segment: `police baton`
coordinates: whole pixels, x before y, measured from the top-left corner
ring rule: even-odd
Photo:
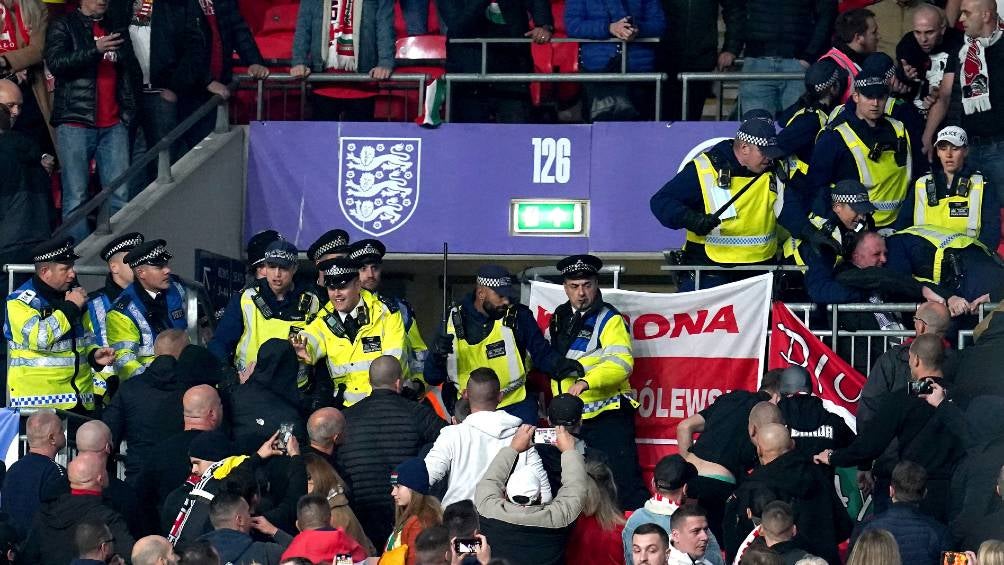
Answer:
[[[447,322],[449,309],[447,283],[448,265],[448,246],[447,242],[443,242],[443,260],[442,275],[443,297],[442,303],[443,307],[442,322],[444,330],[447,326]]]
[[[748,182],[733,196],[722,206],[711,215],[717,219],[718,218],[747,191],[751,188],[753,184],[759,180],[762,176],[770,171],[770,167],[759,173]]]

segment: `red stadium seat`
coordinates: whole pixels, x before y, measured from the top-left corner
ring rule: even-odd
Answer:
[[[396,73],[425,73],[433,80],[440,77],[445,73],[446,45],[446,37],[441,35],[420,35],[422,36],[402,37],[396,41]],[[418,106],[418,95],[415,89],[384,91],[377,99],[375,111],[377,119],[392,121],[411,121],[422,111]]]

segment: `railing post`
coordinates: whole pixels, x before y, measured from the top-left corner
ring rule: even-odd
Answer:
[[[428,75],[423,75],[423,78],[418,81],[418,109],[419,113],[424,112],[425,104],[426,88],[426,84],[428,80]]]
[[[444,111],[444,122],[450,123],[451,119],[452,103],[451,105],[452,91],[452,83],[447,73],[445,83]]]
[[[681,118],[684,122],[688,119],[688,106],[689,92],[688,77],[683,76],[678,78],[682,81],[682,111]]]
[[[158,157],[158,168],[157,183],[160,185],[172,184],[174,181],[171,170],[171,166],[170,153],[169,149],[164,149],[159,152]]]
[[[98,210],[96,221],[95,231],[93,233],[101,235],[111,233],[110,219],[111,215],[110,206],[110,201],[107,199]]]
[[[661,121],[662,83],[662,79],[660,78],[655,80],[655,97],[654,120],[655,122]]]
[[[718,85],[717,92],[717,106],[718,104],[717,117],[718,121],[722,121],[724,116],[723,117],[724,105],[724,81],[718,81],[717,84]],[[741,106],[739,109],[741,113]],[[739,117],[741,118],[741,114]],[[738,103],[738,97],[737,100]]]
[[[620,43],[621,51],[621,74],[627,74],[627,42],[622,39]]]
[[[839,355],[838,350],[839,318],[839,304],[834,304],[830,306],[831,308],[831,337],[832,341],[831,348],[835,354]],[[852,339],[852,345],[853,343],[853,337]]]
[[[487,42],[484,38],[481,41],[481,74],[487,74]]]
[[[258,79],[256,86],[256,121],[262,121],[263,117],[264,103],[264,79]]]
[[[214,133],[221,134],[229,132],[230,127],[229,120],[229,102],[223,99],[217,107],[216,112],[216,119]]]

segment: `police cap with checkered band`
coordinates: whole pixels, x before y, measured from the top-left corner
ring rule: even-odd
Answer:
[[[342,289],[359,276],[359,263],[350,259],[341,257],[324,260],[317,265],[318,269],[323,275],[324,286],[331,289]]]
[[[122,252],[128,252],[145,241],[145,237],[140,232],[130,232],[114,239],[110,242],[101,250],[100,255],[102,259],[107,262],[116,254]]]
[[[72,265],[79,257],[74,250],[74,246],[75,240],[71,237],[64,237],[49,240],[42,243],[33,248],[31,252],[33,263],[40,263],[51,262]]]
[[[518,294],[513,286],[514,278],[505,268],[498,265],[488,264],[479,268],[476,275],[476,285],[492,289],[501,296],[506,297],[513,301],[518,300]]]
[[[744,116],[744,120],[740,126],[735,139],[756,146],[767,159],[778,159],[784,156],[784,151],[778,144],[776,124],[767,112],[751,111]]]
[[[567,257],[558,262],[556,267],[564,278],[573,280],[589,278],[595,276],[603,266],[602,260],[595,256],[587,254],[580,254]]]
[[[166,265],[173,256],[167,250],[166,245],[166,241],[162,239],[158,239],[145,242],[137,246],[127,253],[123,260],[126,263],[132,268],[147,265],[158,267],[162,267]]]

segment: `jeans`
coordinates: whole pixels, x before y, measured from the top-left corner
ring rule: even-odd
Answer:
[[[777,81],[744,81],[740,83],[739,92],[740,113],[744,114],[755,109],[762,109],[768,111],[772,116],[789,107],[795,103],[805,90],[803,80],[781,80]],[[806,70],[797,60],[772,57],[747,57],[742,68],[743,73],[801,73]]]
[[[140,108],[137,114],[135,140],[132,146],[132,153],[133,161],[138,159],[163,138],[178,124],[177,104],[163,99],[159,92],[143,92],[138,99]],[[144,174],[134,180],[131,189],[131,194],[135,196],[154,180],[157,175],[158,162],[154,160],[146,166]],[[171,148],[170,154],[172,163],[178,159],[179,155],[178,143],[174,143]]]
[[[985,143],[974,143],[970,145],[968,159],[976,170],[981,171],[989,183],[997,192],[998,202],[1004,202],[1001,198],[1004,197],[1004,140]]]
[[[406,32],[408,36],[423,35],[428,33],[429,0],[401,0],[401,8],[406,27]]]
[[[61,166],[62,194],[62,214],[64,219],[85,202],[90,176],[90,161],[95,158],[102,187],[106,187],[126,171],[129,165],[129,137],[127,127],[120,123],[106,128],[78,127],[65,124],[56,127],[57,149]],[[127,204],[129,196],[129,185],[121,184],[104,204],[112,215]],[[76,224],[68,233],[78,242],[82,241],[91,231],[85,221]]]

